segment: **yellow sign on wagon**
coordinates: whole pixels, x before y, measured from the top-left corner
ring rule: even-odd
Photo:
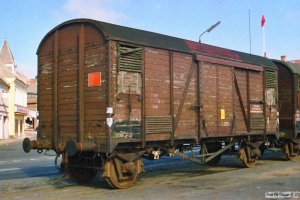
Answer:
[[[221,119],[224,120],[225,118],[225,109],[221,109]]]

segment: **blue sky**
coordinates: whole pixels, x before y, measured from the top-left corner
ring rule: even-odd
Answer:
[[[294,0],[201,0],[89,0],[0,0],[0,41],[1,44],[6,37],[18,65],[18,70],[30,77],[36,76],[37,66],[36,49],[43,36],[55,26],[67,20],[75,18],[92,18],[98,20],[169,35],[196,41],[198,41],[199,35],[210,26],[220,20],[221,24],[211,32],[207,33],[202,36],[202,42],[209,44],[239,51],[250,52],[248,20],[248,11],[250,8],[251,14],[252,54],[262,55],[262,29],[260,25],[262,14],[266,17],[265,30],[267,57],[279,59],[280,55],[286,55],[288,60],[300,59],[300,41],[299,37],[300,29],[300,0]]]

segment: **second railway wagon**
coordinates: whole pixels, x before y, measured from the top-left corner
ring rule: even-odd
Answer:
[[[286,144],[284,148],[284,152],[291,152],[287,155],[289,160],[290,159],[297,155],[297,148],[294,147],[298,145],[300,137],[300,65],[295,63],[289,62],[285,62],[285,57],[282,57],[282,61],[276,60],[272,61],[277,65],[278,69],[278,93],[279,123],[279,133],[289,140]]]
[[[159,159],[160,156],[179,154],[184,157],[183,151],[196,146],[201,148],[198,162],[216,163],[223,152],[233,150],[237,145],[240,158],[246,167],[253,167],[265,146],[265,141],[276,141],[277,125],[277,67],[273,62],[266,58],[146,31],[116,25],[88,19],[75,19],[61,24],[49,32],[41,42],[37,50],[38,60],[38,102],[39,120],[38,139],[33,141],[25,139],[22,145],[27,153],[30,149],[51,150],[63,155],[63,165],[67,173],[77,180],[86,181],[93,179],[99,169],[111,186],[117,188],[127,188],[132,185],[143,168],[140,158]]]

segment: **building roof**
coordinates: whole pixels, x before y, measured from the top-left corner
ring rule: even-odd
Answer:
[[[15,62],[12,54],[7,41],[5,39],[2,46],[2,47],[0,51],[0,73],[3,78],[15,78],[15,74],[14,76],[13,72],[5,65],[10,64],[15,65]]]
[[[37,94],[37,80],[35,79],[29,79],[27,83],[28,83],[29,87],[27,89],[27,93],[32,94]]]
[[[73,23],[88,23],[92,24],[97,27],[102,31],[104,35],[107,40],[113,40],[125,42],[159,48],[164,49],[171,50],[193,54],[199,54],[233,60],[240,62],[248,63],[257,65],[269,68],[276,68],[276,65],[270,60],[266,58],[259,56],[236,51],[218,47],[193,41],[183,39],[165,35],[147,31],[126,27],[103,22],[89,19],[76,19],[67,21],[59,25],[50,31],[44,38],[41,42],[39,48],[44,40],[51,34],[56,30]],[[38,47],[37,54],[39,51]]]
[[[15,78],[15,75],[4,65],[0,64],[0,73],[2,77],[7,78]]]
[[[0,71],[1,77],[6,78],[15,78],[20,81],[24,84],[26,85],[28,79],[25,75],[20,72],[16,71],[15,73],[6,65],[11,65],[15,68],[16,67],[16,63],[14,59],[13,55],[9,47],[7,40],[4,40],[0,53]]]
[[[6,64],[10,64],[15,66],[16,65],[15,60],[11,51],[8,44],[7,40],[4,40],[4,42],[1,49],[0,54],[0,65]]]
[[[300,59],[296,60],[292,60],[289,62],[300,64]]]
[[[0,83],[6,85],[8,87],[9,87],[9,83],[2,75],[0,71]]]
[[[13,78],[15,77],[13,73],[6,67],[0,63],[0,78],[1,82],[7,86],[9,86],[9,82],[8,81],[6,78]]]
[[[29,84],[27,84],[28,82],[29,78],[25,75],[22,73],[18,71],[16,73],[17,80],[18,79],[27,85]]]

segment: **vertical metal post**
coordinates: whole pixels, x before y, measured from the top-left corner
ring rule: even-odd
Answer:
[[[175,131],[174,124],[174,90],[174,80],[173,63],[173,52],[171,51],[169,51],[169,62],[170,78],[170,111],[172,123],[171,141],[171,143],[172,147],[174,144]]]
[[[216,66],[216,95],[217,99],[216,97],[217,105],[216,107],[217,111],[216,110],[217,117],[217,134],[220,135],[219,130],[220,118],[221,118],[220,114],[221,115],[220,107],[219,94],[219,72],[218,68],[220,68]]]
[[[41,76],[37,75],[37,93],[41,92],[40,91],[40,77]],[[41,95],[37,95],[37,111],[38,111],[42,110],[40,108],[40,98],[39,96]],[[40,62],[40,56],[38,51],[37,58],[37,62],[38,70],[36,71],[39,71],[39,67],[41,66],[40,64],[41,60]],[[40,138],[40,130],[41,129],[37,128],[37,140],[40,140],[41,136]],[[33,128],[36,128],[37,123],[36,119],[37,120],[36,118],[34,121],[35,125],[34,125],[35,127]]]
[[[266,100],[266,96],[265,94],[266,84],[265,69],[264,69],[262,73],[263,79],[263,97],[264,101],[263,108],[263,113],[265,121],[264,137],[264,141],[266,138],[267,126],[266,111],[266,102],[267,104]]]
[[[263,39],[263,57],[266,57],[266,51],[265,38],[265,29],[263,25],[262,29]]]
[[[106,70],[107,74],[106,79],[107,77],[107,82],[106,88],[107,92],[106,101],[107,107],[112,107],[111,96],[112,80],[112,71],[111,73],[113,63],[113,59],[115,59],[114,54],[114,50],[115,46],[113,46],[111,41],[108,41],[107,44],[107,58],[108,56]],[[107,126],[106,125],[107,139],[107,151],[110,153],[112,153],[113,149],[111,148],[113,147],[112,142],[112,131],[111,127]]]
[[[79,128],[77,134],[77,140],[79,143],[83,143],[84,141],[84,106],[85,102],[84,97],[85,77],[84,73],[85,63],[85,28],[84,24],[82,24],[80,29],[79,40],[79,74],[78,78],[79,88],[79,108],[78,112],[79,118]]]
[[[235,90],[234,87],[235,89],[234,79],[235,69],[236,68],[232,67],[232,115],[234,119],[235,115]],[[234,126],[232,126],[232,130],[231,132],[233,135],[234,131]]]
[[[248,117],[247,126],[249,129],[248,131],[251,131],[251,127],[250,125],[251,121],[250,110],[250,86],[249,75],[249,71],[246,71],[246,80],[247,84],[246,82],[247,88],[247,113]]]
[[[144,116],[146,115],[145,108],[145,50],[143,47],[142,56],[143,61],[142,70],[142,94],[141,92],[142,98],[142,136],[141,134],[142,140],[142,148],[144,148],[146,144],[146,128],[145,123],[146,125],[145,121],[146,117]]]
[[[200,61],[198,61],[197,64],[197,74],[196,78],[197,88],[196,86],[197,90],[197,103],[196,107],[197,113],[198,117],[197,115],[198,121],[197,119],[198,125],[198,133],[197,142],[199,145],[201,138],[202,123],[201,114],[201,101],[200,97],[201,99],[200,92]]]
[[[248,14],[249,22],[248,20],[249,32],[249,36],[250,50],[250,55],[252,52],[252,46],[251,42],[252,44],[251,37],[251,11],[252,10],[248,9]]]
[[[58,31],[56,30],[54,34],[54,46],[53,57],[53,120],[52,118],[53,124],[53,139],[54,147],[57,151],[58,145]]]
[[[298,85],[299,81],[298,80],[298,75],[296,74],[292,75],[292,87],[293,85],[292,90],[292,100],[293,104],[292,105],[293,109],[292,109],[293,111],[292,113],[293,127],[294,136],[292,137],[296,138],[297,137],[296,122],[296,118],[298,103],[297,101],[298,99],[297,95],[299,86]],[[276,90],[278,96],[278,81],[277,83]],[[275,72],[278,74],[278,71]],[[277,76],[278,78],[278,75]]]

